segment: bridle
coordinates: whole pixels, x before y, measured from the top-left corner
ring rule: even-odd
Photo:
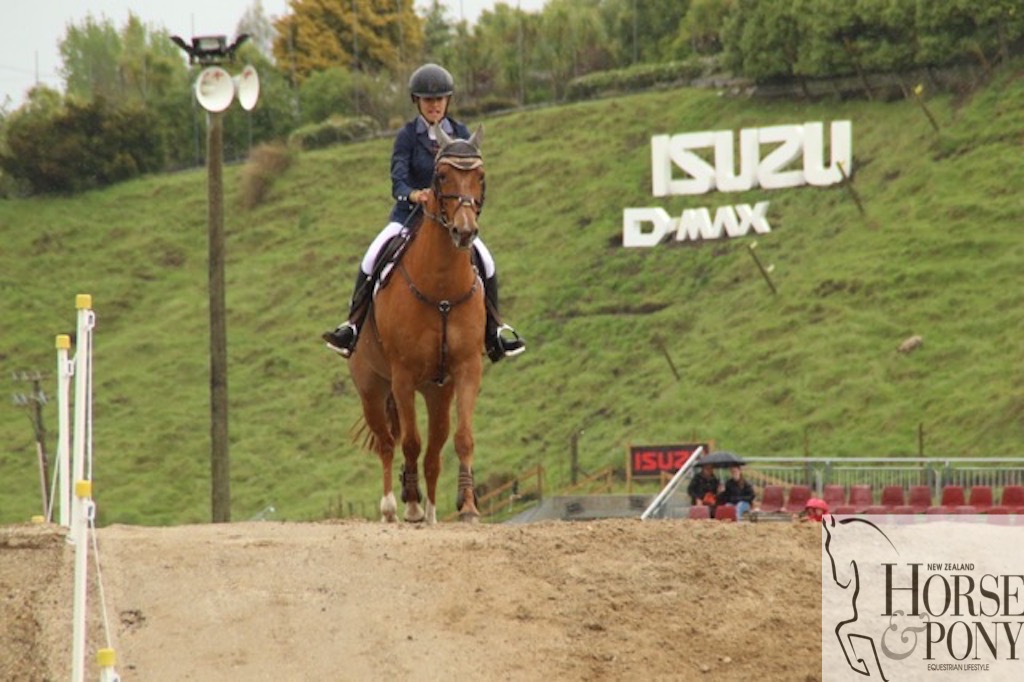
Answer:
[[[439,150],[435,165],[432,186],[432,191],[438,203],[438,215],[431,214],[424,208],[424,215],[435,221],[443,228],[448,229],[456,211],[468,206],[478,217],[482,211],[486,193],[486,179],[481,180],[481,190],[479,198],[460,194],[442,193],[439,169],[443,165],[448,165],[458,170],[467,171],[482,167],[483,163],[482,156],[476,147],[463,140],[457,140]],[[450,218],[446,210],[446,202],[457,201],[458,203]]]

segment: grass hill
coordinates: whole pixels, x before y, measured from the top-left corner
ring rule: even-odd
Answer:
[[[625,446],[702,438],[745,455],[917,455],[919,425],[924,427],[926,456],[1024,455],[1024,239],[1021,235],[1024,125],[1024,72],[1018,63],[969,96],[934,95],[926,103],[941,128],[936,132],[916,102],[781,102],[733,98],[708,90],[675,89],[484,119],[488,192],[481,233],[500,263],[506,316],[529,340],[526,355],[487,368],[475,422],[477,482],[509,475],[540,463],[547,467],[549,491],[568,484],[570,440],[578,431],[580,464],[586,471],[623,463]],[[54,335],[74,330],[76,293],[91,293],[98,319],[95,335],[95,493],[102,523],[166,524],[207,521],[210,513],[206,186],[205,171],[143,179],[79,196],[1,201],[0,209],[0,375],[11,393],[28,388],[8,380],[14,370],[42,370],[50,396],[56,388]],[[318,336],[342,315],[357,262],[389,211],[388,139],[302,154],[256,210],[240,210],[241,168],[226,169],[227,283],[232,500],[233,518],[243,520],[272,504],[279,519],[304,520],[353,511],[373,516],[380,493],[379,461],[350,442],[349,429],[361,412],[343,361],[321,347]],[[856,190],[867,209],[864,218],[843,186],[655,199],[650,195],[651,135],[852,119]],[[750,238],[644,249],[621,247],[622,212],[625,207],[660,206],[677,216],[686,207],[749,203],[768,199],[772,233],[757,238],[761,261],[775,265],[773,296],[748,252]],[[38,511],[39,487],[32,430],[25,411],[8,401],[0,409],[0,522],[22,521]],[[456,458],[449,442],[438,502],[443,515],[454,507]],[[923,335],[924,347],[907,356],[895,350],[911,334]],[[56,409],[46,405],[49,451],[55,450]],[[680,372],[677,380],[660,345]]]

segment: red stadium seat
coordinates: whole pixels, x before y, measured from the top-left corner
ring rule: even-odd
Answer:
[[[688,518],[692,520],[705,520],[710,518],[710,508],[705,505],[695,505],[688,508]]]
[[[798,513],[803,511],[807,502],[811,497],[811,487],[803,485],[794,485],[789,488],[788,498],[784,507],[784,511],[788,513]]]
[[[905,505],[904,492],[902,486],[896,485],[888,485],[883,488],[880,502],[882,506],[890,508]]]
[[[856,509],[853,505],[844,504],[842,505],[837,505],[836,507],[830,508],[830,513],[834,515],[852,515],[856,513]]]
[[[970,487],[967,503],[977,509],[979,513],[986,513],[993,505],[993,498],[992,487],[985,485],[980,485]]]
[[[908,505],[914,508],[916,513],[924,513],[928,508],[932,506],[932,493],[930,487],[926,485],[914,485],[909,487],[908,501]]]
[[[879,515],[883,514],[892,513],[891,511],[892,507],[888,507],[883,505],[872,505],[865,508],[862,513],[868,515]]]
[[[778,512],[782,510],[784,503],[784,491],[782,486],[774,485],[767,485],[764,489],[762,499],[759,508],[761,512],[770,513]]]
[[[945,485],[942,491],[941,504],[927,509],[926,513],[931,515],[942,514],[975,514],[979,512],[974,506],[966,504],[963,487],[958,485]]]
[[[836,507],[846,504],[846,495],[844,486],[836,484],[824,485],[822,499],[829,505],[830,509]]]
[[[718,505],[715,510],[714,519],[721,521],[737,521],[737,514],[735,505],[725,504],[723,505]]]
[[[854,507],[856,513],[863,513],[865,509],[873,505],[873,496],[871,486],[867,484],[852,485],[850,491],[849,504]]]
[[[966,505],[964,492],[964,488],[959,485],[945,485],[942,490],[940,506],[950,508]]]
[[[899,505],[901,506],[892,507],[889,512],[890,513],[896,515],[913,515],[919,512],[916,507],[909,505]]]
[[[1004,506],[1016,511],[1024,509],[1024,486],[1018,485],[1008,485],[1003,488],[1000,502],[1000,506]]]

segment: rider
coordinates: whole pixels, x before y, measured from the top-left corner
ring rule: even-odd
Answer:
[[[471,135],[466,126],[446,114],[454,89],[454,79],[448,71],[439,65],[429,63],[421,66],[412,74],[409,84],[411,98],[418,110],[419,115],[407,123],[397,135],[391,159],[392,194],[395,200],[388,224],[373,241],[362,260],[351,300],[347,319],[332,331],[321,334],[328,347],[347,358],[354,350],[360,326],[365,318],[372,292],[372,276],[377,258],[386,243],[409,225],[414,213],[429,199],[438,144],[430,127],[438,123],[450,137],[468,139]],[[498,311],[498,284],[494,259],[479,237],[474,240],[474,247],[482,272],[487,313],[485,333],[486,354],[495,363],[504,357],[517,355],[525,351],[525,342],[509,325],[499,324]]]

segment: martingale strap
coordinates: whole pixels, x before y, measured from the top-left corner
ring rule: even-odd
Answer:
[[[482,283],[475,266],[473,266],[475,276],[473,284],[467,292],[454,301],[449,300],[435,301],[424,294],[416,287],[403,265],[399,264],[397,268],[405,279],[411,291],[417,299],[428,305],[437,309],[441,316],[442,322],[442,334],[440,354],[440,361],[437,374],[434,380],[437,385],[442,385],[447,371],[448,347],[447,335],[448,323],[448,317],[452,309],[471,298]]]

